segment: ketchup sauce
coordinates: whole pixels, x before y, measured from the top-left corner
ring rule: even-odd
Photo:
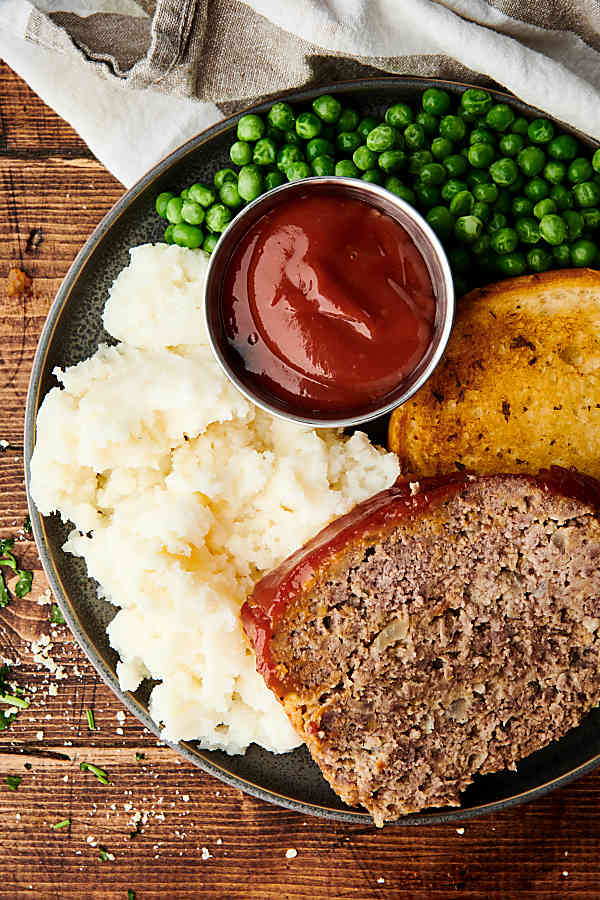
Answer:
[[[425,261],[405,229],[394,219],[362,201],[332,193],[306,194],[285,200],[250,227],[233,252],[225,272],[222,295],[222,313],[226,338],[241,370],[240,377],[250,385],[288,403],[291,409],[306,415],[311,412],[348,415],[376,406],[414,370],[432,342],[436,305],[434,291]]]

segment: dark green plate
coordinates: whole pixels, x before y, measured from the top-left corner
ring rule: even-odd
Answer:
[[[51,373],[55,366],[68,367],[92,355],[100,342],[113,342],[102,328],[102,313],[112,281],[129,261],[129,248],[142,243],[162,240],[163,224],[154,211],[154,196],[165,189],[177,192],[195,181],[211,181],[215,171],[228,163],[228,152],[238,116],[228,119],[197,136],[159,163],[116,203],[80,251],[61,286],[43,329],[33,366],[26,411],[25,456],[28,486],[30,461],[35,439],[35,420],[40,401],[56,382]],[[95,583],[87,576],[84,562],[60,550],[70,530],[56,516],[41,517],[29,497],[30,516],[41,560],[51,586],[71,630],[102,678],[149,730],[158,735],[159,730],[146,711],[151,684],[142,685],[134,694],[120,690],[115,672],[118,657],[109,645],[105,628],[117,610],[97,597]],[[243,757],[201,750],[191,742],[181,742],[172,748],[210,774],[253,795],[301,812],[352,823],[370,823],[368,814],[348,808],[333,793],[304,748],[284,755],[274,755],[253,745]],[[463,794],[462,807],[407,816],[400,820],[401,825],[457,821],[536,797],[589,771],[600,762],[600,712],[594,711],[582,724],[563,738],[521,762],[516,773],[505,772],[480,778]],[[393,77],[349,82],[285,95],[289,101],[302,104],[325,92],[347,97],[365,114],[382,114],[387,105],[403,100],[414,101],[427,86],[437,85],[458,96],[468,85],[421,79]],[[369,429],[373,439],[385,440],[385,423],[379,422]],[[511,103],[529,118],[541,113],[509,97]],[[270,102],[252,108],[256,112],[266,112]],[[592,149],[590,138],[577,134]],[[498,100],[506,101],[506,95],[497,94]]]

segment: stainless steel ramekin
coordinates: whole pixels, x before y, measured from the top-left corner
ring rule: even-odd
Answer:
[[[429,378],[443,355],[452,327],[454,312],[454,294],[452,276],[446,255],[437,237],[425,220],[415,209],[383,187],[353,178],[327,176],[310,178],[285,184],[266,193],[243,209],[222,234],[213,252],[206,279],[204,313],[210,344],[220,368],[248,400],[275,416],[313,427],[346,427],[360,424],[389,413],[410,398]],[[316,192],[335,193],[363,201],[395,219],[408,233],[421,253],[427,265],[436,297],[436,314],[432,341],[426,353],[412,373],[378,404],[346,418],[330,418],[327,413],[306,415],[293,410],[288,403],[245,382],[243,375],[235,366],[235,359],[228,344],[223,324],[221,298],[225,271],[234,250],[244,234],[262,217],[281,202],[295,195],[307,195]]]

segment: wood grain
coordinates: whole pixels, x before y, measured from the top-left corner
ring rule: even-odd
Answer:
[[[466,897],[473,900],[521,900],[570,897],[591,900],[600,897],[600,773],[589,776],[534,803],[466,823],[462,834],[451,826],[376,829],[332,824],[286,811],[254,799],[203,774],[156,741],[129,713],[119,722],[120,703],[100,681],[64,626],[49,626],[50,605],[37,603],[47,588],[32,541],[23,536],[17,543],[17,555],[35,573],[33,598],[13,602],[0,613],[0,656],[9,658],[31,704],[0,737],[0,899],[35,898],[39,900],[124,900],[131,888],[138,899],[312,900],[316,897],[365,899]],[[25,395],[36,342],[53,296],[80,246],[123,189],[93,158],[76,134],[41,102],[5,65],[0,65],[0,254],[0,439],[9,440],[9,448],[0,453],[0,537],[19,533],[27,510],[23,479],[22,434]],[[5,288],[7,272],[16,264],[33,276],[32,297],[8,298]],[[67,676],[58,680],[32,657],[31,642],[48,633],[53,644],[50,656]],[[107,787],[79,769],[80,761],[94,762],[106,770],[112,782]],[[43,241],[36,250],[26,248],[31,229],[42,229]],[[8,774],[23,777],[15,793],[3,781]],[[97,729],[89,732],[85,710],[93,709]],[[114,856],[114,861],[100,861],[98,844]],[[54,832],[51,825],[68,817],[71,825]],[[287,848],[297,849],[297,857],[286,859]]]

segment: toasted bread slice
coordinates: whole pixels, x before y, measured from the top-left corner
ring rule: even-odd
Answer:
[[[481,474],[508,472],[533,474],[552,464],[575,468],[600,478],[600,272],[588,269],[571,269],[511,279],[471,292],[459,301],[455,324],[445,356],[431,378],[412,399],[394,412],[389,425],[389,447],[399,455],[404,475],[430,476],[465,469]]]

